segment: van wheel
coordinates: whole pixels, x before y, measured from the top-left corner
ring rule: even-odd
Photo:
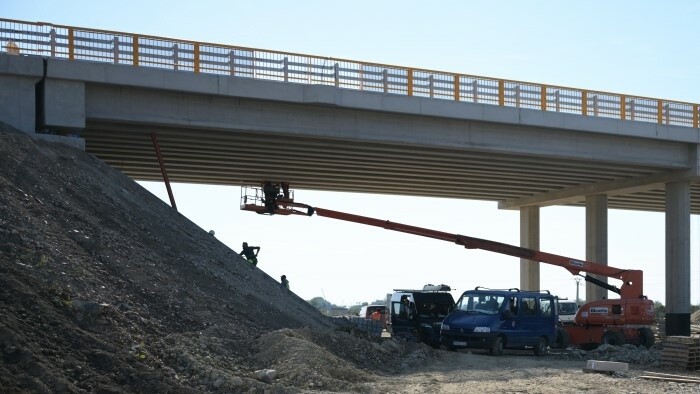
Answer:
[[[503,354],[504,346],[503,337],[499,336],[494,339],[494,340],[490,350],[490,354],[496,356],[500,356]]]
[[[570,337],[566,329],[562,328],[557,328],[556,333],[555,347],[559,349],[567,349],[570,343]]]
[[[542,356],[546,354],[547,347],[547,343],[544,337],[539,337],[537,343],[534,348],[534,352],[535,356]]]
[[[613,346],[621,346],[625,344],[625,340],[623,334],[618,331],[614,331],[606,331],[602,337],[601,344],[607,344]]]
[[[639,333],[640,341],[640,345],[644,346],[647,348],[651,348],[655,343],[655,337],[653,333],[649,328],[644,327],[638,329]]]

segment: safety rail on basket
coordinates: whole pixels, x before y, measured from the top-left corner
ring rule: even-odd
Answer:
[[[289,189],[288,183],[282,182],[272,182],[266,181],[259,187],[246,185],[241,187],[241,196],[240,209],[251,211],[261,214],[303,215],[310,216],[313,214],[313,208],[307,205],[294,202],[294,191]],[[302,208],[306,210],[304,211],[294,208]]]

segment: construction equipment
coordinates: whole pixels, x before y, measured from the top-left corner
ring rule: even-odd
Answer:
[[[654,335],[650,328],[654,323],[654,303],[643,295],[643,274],[642,270],[623,269],[493,241],[414,226],[316,207],[305,204],[294,202],[292,193],[286,183],[265,182],[262,189],[270,189],[269,184],[277,185],[276,190],[284,190],[284,193],[274,195],[262,193],[255,187],[242,188],[241,209],[266,214],[319,216],[362,224],[451,242],[469,249],[480,249],[562,267],[574,275],[581,276],[587,281],[620,295],[620,299],[605,299],[588,302],[579,308],[574,319],[574,324],[565,327],[570,344],[588,348],[603,344],[619,345],[629,343],[651,347],[655,340]],[[622,282],[619,288],[591,276],[591,274],[617,279]]]

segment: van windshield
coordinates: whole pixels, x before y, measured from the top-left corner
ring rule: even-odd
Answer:
[[[561,302],[560,300],[559,305],[559,314],[562,315],[574,315],[576,312],[578,308],[577,304],[572,302]]]
[[[497,314],[506,297],[500,295],[490,294],[472,294],[466,293],[461,296],[456,305],[456,309],[467,312],[484,314],[493,315]]]

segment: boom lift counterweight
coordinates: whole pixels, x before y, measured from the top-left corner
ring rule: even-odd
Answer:
[[[654,321],[654,303],[643,295],[643,274],[642,270],[623,269],[488,240],[457,234],[450,233],[317,207],[295,202],[287,183],[279,183],[286,191],[284,196],[280,194],[275,204],[276,208],[271,212],[262,199],[258,189],[254,187],[245,187],[242,192],[241,209],[264,214],[299,215],[310,216],[315,215],[372,226],[451,242],[469,249],[480,249],[562,267],[574,275],[582,276],[587,281],[619,294],[621,299],[606,299],[588,302],[579,309],[574,320],[574,325],[565,327],[572,344],[584,347],[590,347],[602,343],[620,345],[626,342],[643,345],[650,347],[654,342],[654,336],[650,328]],[[619,288],[594,278],[589,274],[594,274],[617,279],[622,282]]]

